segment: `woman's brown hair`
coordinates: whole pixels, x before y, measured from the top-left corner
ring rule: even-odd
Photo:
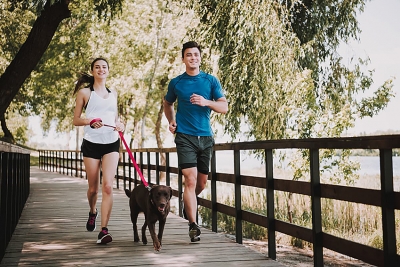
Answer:
[[[92,86],[94,83],[94,77],[91,75],[87,73],[83,72],[81,72],[79,77],[77,81],[76,82],[75,88],[73,94],[76,94],[81,88],[83,84],[86,84],[85,88],[86,87]],[[102,60],[106,62],[107,64],[107,66],[109,66],[108,62],[106,59],[99,57],[95,59],[94,59],[91,64],[91,70],[93,70],[94,66],[94,65],[97,61]]]

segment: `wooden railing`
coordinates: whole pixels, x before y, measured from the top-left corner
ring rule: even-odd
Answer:
[[[8,244],[16,227],[25,204],[30,192],[30,150],[25,149],[12,145],[8,143],[0,142],[0,262],[3,257]]]
[[[323,252],[324,248],[352,257],[377,266],[400,266],[400,257],[397,253],[396,240],[395,210],[400,210],[400,192],[394,192],[392,149],[400,148],[400,135],[387,135],[385,136],[373,136],[342,138],[329,138],[290,140],[279,140],[215,144],[209,177],[211,185],[211,200],[199,198],[199,205],[210,209],[212,214],[212,230],[217,232],[217,213],[223,213],[235,217],[236,241],[242,244],[242,223],[246,221],[267,228],[268,236],[268,256],[276,260],[276,231],[311,243],[313,250],[314,266],[323,266]],[[383,250],[332,235],[322,230],[321,199],[331,199],[380,207],[382,215]],[[319,154],[321,149],[379,149],[381,189],[369,189],[321,183]],[[170,185],[171,175],[176,175],[178,179],[177,188],[173,188],[175,196],[180,198],[182,193],[182,176],[178,168],[170,164],[170,155],[176,156],[176,148],[160,149],[133,149],[134,157],[139,159],[140,168],[147,171],[147,181],[151,184],[158,184],[160,180],[160,173],[165,174],[166,184]],[[299,194],[311,197],[312,228],[307,228],[283,221],[275,218],[275,209],[274,196],[277,191]],[[274,151],[287,149],[305,149],[309,151],[310,159],[309,171],[310,175],[310,182],[285,179],[277,179],[274,175]],[[77,151],[62,151],[40,150],[40,167],[51,171],[68,172],[72,175],[83,177],[84,169],[82,165],[81,154]],[[266,216],[243,210],[241,200],[242,186],[246,186],[263,189],[266,195]],[[241,170],[241,151],[256,150],[265,152],[265,176],[258,176],[242,175]],[[120,180],[124,183],[123,188],[131,187],[131,181],[135,184],[139,182],[137,174],[132,167],[126,152],[123,152],[121,159],[117,177],[117,187]],[[231,206],[217,202],[217,181],[234,185],[235,205]],[[217,172],[217,154],[221,151],[233,151],[233,173],[225,173]],[[165,165],[160,164],[160,154],[165,155]]]

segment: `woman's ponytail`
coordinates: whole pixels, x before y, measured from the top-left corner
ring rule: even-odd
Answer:
[[[87,86],[90,86],[94,84],[94,77],[91,75],[82,72],[81,74],[80,72],[80,76],[76,82],[75,88],[73,94],[76,94],[81,88],[83,84],[87,84]]]

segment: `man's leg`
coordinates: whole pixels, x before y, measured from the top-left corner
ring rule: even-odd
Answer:
[[[182,174],[184,175],[185,181],[185,187],[183,195],[183,199],[184,205],[185,210],[188,221],[191,223],[196,221],[197,201],[196,189],[197,187],[197,167],[193,167],[191,168],[182,169]]]

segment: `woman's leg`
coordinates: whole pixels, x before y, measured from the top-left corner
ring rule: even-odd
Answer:
[[[97,213],[96,212],[96,205],[98,196],[99,182],[100,165],[100,161],[101,160],[92,158],[84,157],[83,159],[85,167],[88,183],[87,197],[90,208],[90,212],[93,214]]]
[[[112,208],[113,204],[113,184],[118,164],[119,158],[119,152],[112,152],[103,156],[102,161],[102,193],[101,216],[101,227],[107,227],[111,213]]]

